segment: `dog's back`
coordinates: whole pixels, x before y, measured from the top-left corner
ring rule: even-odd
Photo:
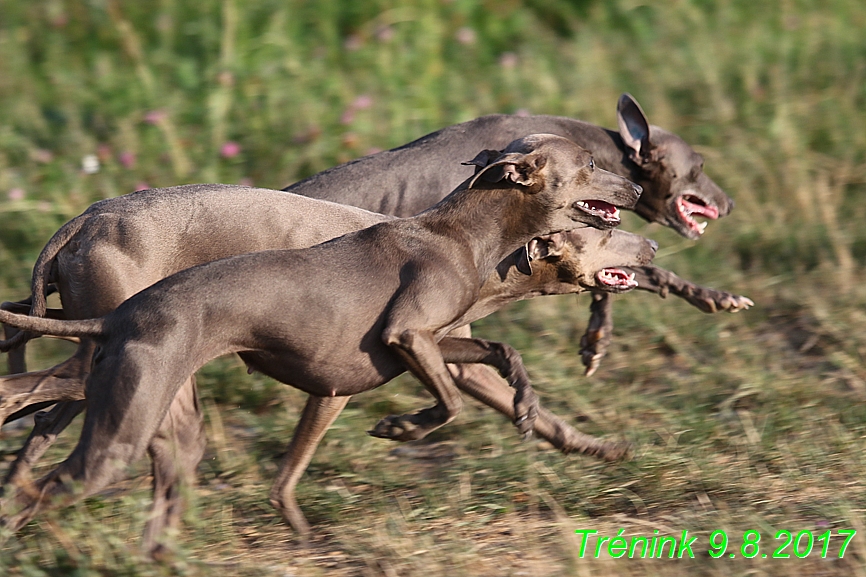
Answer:
[[[389,218],[360,209],[315,200],[285,192],[239,186],[207,184],[182,186],[144,191],[97,203],[79,217],[86,221],[58,252],[53,277],[62,295],[76,296],[63,301],[68,318],[92,317],[108,313],[127,297],[178,271],[207,262],[234,255],[289,246],[310,246],[347,232],[365,227]]]
[[[593,144],[611,140],[613,132],[585,122],[565,117],[538,115],[527,117],[499,114],[493,114],[441,129],[402,146],[367,156],[313,175],[288,187],[284,190],[313,198],[340,202],[380,213],[404,217],[415,215],[432,206],[464,180],[472,176],[474,167],[459,164],[473,158],[482,149],[500,150],[516,139],[532,134],[547,133],[567,138],[590,150]]]

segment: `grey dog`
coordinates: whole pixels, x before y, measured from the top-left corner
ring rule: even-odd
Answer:
[[[308,249],[266,251],[223,259],[178,273],[135,295],[105,317],[77,322],[11,315],[3,310],[0,320],[29,331],[92,338],[99,344],[85,389],[89,407],[80,441],[68,459],[33,487],[23,486],[12,499],[21,508],[4,519],[13,529],[23,525],[46,499],[70,494],[69,480],[82,482],[84,496],[92,493],[121,476],[124,466],[144,452],[181,386],[200,365],[221,354],[237,351],[249,366],[318,397],[348,396],[381,385],[408,368],[437,399],[436,405],[413,414],[389,417],[376,431],[397,441],[420,438],[454,418],[462,403],[445,363],[486,363],[495,366],[514,387],[514,420],[522,432],[533,429],[537,402],[517,353],[506,345],[481,340],[445,336],[452,330],[478,318],[472,311],[484,282],[506,256],[538,235],[576,226],[580,222],[598,223],[598,217],[580,207],[590,200],[629,205],[639,197],[640,188],[622,178],[594,168],[590,154],[568,140],[551,135],[535,135],[512,142],[501,154],[483,159],[480,171],[431,209],[414,218],[384,222]],[[188,459],[200,460],[200,447],[180,447],[178,452]]]

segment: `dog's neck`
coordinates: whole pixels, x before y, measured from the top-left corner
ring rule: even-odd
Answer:
[[[414,218],[423,226],[430,226],[436,233],[451,236],[471,251],[474,263],[479,275],[479,283],[483,283],[494,270],[498,263],[534,237],[551,232],[545,228],[549,219],[550,209],[544,205],[545,197],[540,194],[528,194],[518,186],[508,183],[491,183],[478,180],[472,188],[468,189],[469,179],[463,183],[443,200]]]

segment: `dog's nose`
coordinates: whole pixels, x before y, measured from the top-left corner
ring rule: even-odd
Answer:
[[[654,255],[657,251],[659,246],[657,242],[653,240],[649,240],[650,245],[653,253]]]
[[[640,185],[632,183],[632,186],[634,190],[636,197],[639,198],[642,193],[643,189]]]

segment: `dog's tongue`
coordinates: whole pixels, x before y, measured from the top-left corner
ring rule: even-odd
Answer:
[[[576,205],[586,212],[598,216],[607,222],[618,222],[620,219],[619,209],[611,203],[599,200],[587,200],[585,201],[578,201]]]
[[[676,199],[676,204],[679,215],[689,228],[702,235],[707,226],[707,222],[699,223],[691,216],[693,215],[700,216],[712,220],[718,219],[719,211],[717,207],[711,205],[705,204],[703,200],[693,195],[685,194]]]
[[[638,286],[634,273],[630,274],[619,268],[605,268],[598,272],[596,276],[597,280],[603,285],[621,289],[632,289]]]

